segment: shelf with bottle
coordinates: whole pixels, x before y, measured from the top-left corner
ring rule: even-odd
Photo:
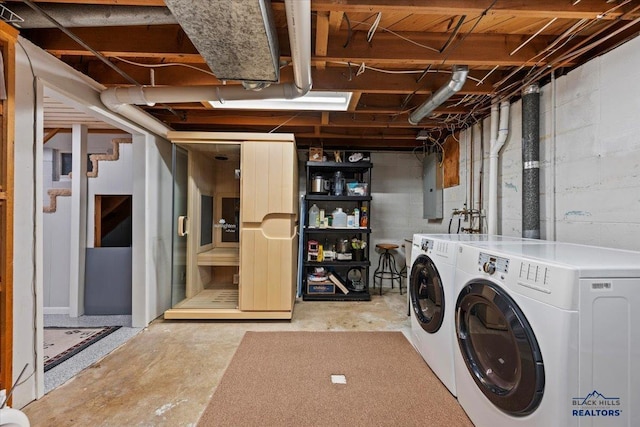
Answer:
[[[312,170],[318,169],[320,170],[324,169],[331,170],[339,169],[350,170],[356,170],[365,171],[369,169],[374,165],[369,161],[347,162],[337,162],[331,161],[323,162],[311,161],[307,161],[306,164],[307,167]]]
[[[333,195],[313,194],[307,194],[304,198],[308,201],[328,201],[332,202],[341,201],[351,202],[362,201],[371,201],[373,197],[369,196],[350,196],[346,195],[338,196]]]
[[[360,203],[344,211],[342,206],[336,207],[331,213],[331,215],[326,215],[326,210],[314,203],[309,209],[305,229],[312,230],[322,229],[323,230],[339,230],[350,231],[348,230],[360,231],[364,233],[369,232],[368,225],[368,207]]]
[[[371,265],[369,261],[344,261],[336,260],[328,261],[322,260],[324,261],[304,261],[304,265],[308,267],[328,266],[329,267],[342,267],[346,266],[353,267],[368,267]]]
[[[371,173],[372,165],[368,160],[353,163],[323,162],[306,162],[307,175],[305,200],[307,213],[303,226],[303,299],[314,301],[370,301],[368,281],[371,264],[369,257],[369,246],[371,230],[369,222],[371,199]],[[336,283],[330,280],[330,275],[347,288],[346,292]]]
[[[349,232],[366,234],[371,233],[371,229],[367,227],[318,227],[306,226],[305,231],[309,233],[344,233]]]

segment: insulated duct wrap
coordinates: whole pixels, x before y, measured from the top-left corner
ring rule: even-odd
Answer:
[[[522,185],[522,236],[526,238],[540,239],[540,207],[539,184],[539,121],[540,113],[539,86],[535,84],[525,88],[522,97],[522,160],[523,164]]]
[[[258,82],[279,82],[279,47],[270,0],[216,0],[203,2],[191,0],[164,0],[166,4],[209,67],[218,79]]]

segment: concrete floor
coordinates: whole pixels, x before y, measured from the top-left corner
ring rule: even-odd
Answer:
[[[119,348],[66,383],[23,409],[34,426],[195,426],[204,410],[241,340],[245,331],[402,331],[408,336],[410,322],[407,316],[406,295],[400,296],[397,289],[384,289],[383,296],[372,295],[372,302],[296,302],[292,321],[168,321],[158,319]]]

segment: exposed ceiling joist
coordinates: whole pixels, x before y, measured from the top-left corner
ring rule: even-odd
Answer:
[[[520,0],[312,0],[312,70],[313,90],[350,91],[352,95],[347,112],[254,111],[234,112],[212,108],[208,103],[182,102],[142,107],[175,130],[293,132],[300,146],[320,144],[326,147],[351,147],[359,149],[411,149],[424,143],[415,139],[419,130],[428,130],[434,138],[440,139],[487,116],[491,102],[505,98],[516,99],[524,86],[533,82],[545,83],[554,72],[556,77],[640,34],[640,5],[637,0],[583,0],[579,2],[550,0],[524,2]],[[141,85],[172,86],[237,85],[234,81],[223,81],[212,74],[202,57],[179,25],[149,25],[143,21],[137,26],[73,28],[72,32]],[[105,86],[128,86],[124,78],[56,28],[35,28],[21,31],[21,35]],[[462,89],[416,126],[409,124],[407,116],[449,81],[453,64],[469,66],[469,75]],[[292,83],[293,77],[284,0],[271,0],[280,53],[280,83]],[[165,6],[162,0],[45,0],[41,3],[72,5],[81,14],[90,12],[82,5],[137,6]],[[49,113],[57,128],[63,128],[64,116]],[[7,0],[6,5],[22,2]]]

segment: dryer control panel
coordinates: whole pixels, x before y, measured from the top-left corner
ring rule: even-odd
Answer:
[[[497,256],[482,252],[480,252],[478,262],[481,270],[491,275],[497,272],[504,273],[508,273],[509,267],[509,259],[507,258]]]
[[[422,251],[427,252],[428,250],[433,248],[434,242],[434,241],[429,239],[423,238],[421,242],[421,247]]]

